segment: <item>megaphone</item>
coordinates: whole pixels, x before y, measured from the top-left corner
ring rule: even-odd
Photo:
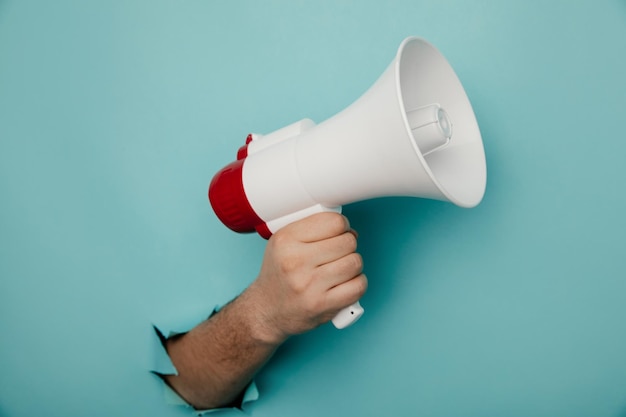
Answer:
[[[386,196],[408,196],[448,201],[462,207],[474,207],[483,199],[486,183],[486,165],[481,135],[469,100],[456,74],[441,53],[425,39],[410,37],[402,42],[393,61],[372,87],[350,106],[319,125],[306,118],[267,135],[251,134],[237,153],[237,159],[215,174],[209,188],[209,199],[218,218],[230,229],[243,233],[256,231],[266,239],[289,223],[318,212],[339,211],[343,205],[363,200]],[[338,328],[343,328],[357,321],[364,311],[358,302],[339,312],[332,322]]]

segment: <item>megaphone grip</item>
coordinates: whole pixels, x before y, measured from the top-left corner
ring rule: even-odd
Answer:
[[[269,234],[267,238],[272,234],[272,231],[276,231],[288,224],[316,213],[327,212],[334,212],[341,213],[341,206],[337,207],[327,207],[321,204],[317,204],[313,206],[274,220],[267,223],[267,230]],[[358,301],[357,302],[341,310],[337,314],[332,320],[333,325],[338,329],[346,328],[356,322],[363,314],[364,310]]]

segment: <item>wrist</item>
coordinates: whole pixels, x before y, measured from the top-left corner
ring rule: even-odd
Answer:
[[[272,315],[273,307],[267,303],[266,297],[264,297],[261,291],[254,283],[244,291],[235,301],[238,305],[237,309],[245,317],[241,317],[245,323],[251,337],[256,341],[262,344],[277,347],[289,338],[289,334],[285,333],[280,327],[276,325],[276,321]]]

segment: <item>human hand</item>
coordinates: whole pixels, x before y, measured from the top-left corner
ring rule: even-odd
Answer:
[[[292,335],[308,331],[330,320],[343,308],[359,300],[367,290],[367,280],[362,271],[363,265],[361,256],[356,252],[357,244],[357,235],[350,227],[348,220],[341,214],[330,212],[316,214],[288,225],[277,232],[269,239],[260,273],[255,282],[242,294],[256,319],[256,324],[260,337],[271,343],[280,343]]]

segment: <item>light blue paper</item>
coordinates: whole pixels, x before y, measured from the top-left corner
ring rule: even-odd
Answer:
[[[245,407],[253,417],[385,416],[626,417],[626,259],[624,255],[626,154],[626,0],[388,0],[257,1],[157,0],[97,1],[63,0],[0,0],[0,417],[182,417],[190,410],[166,404],[152,368],[173,371],[157,348],[151,323],[160,325],[166,336],[205,319],[213,304],[232,299],[256,278],[266,243],[257,236],[235,234],[217,220],[206,195],[211,176],[234,158],[249,132],[264,134],[306,117],[320,123],[352,103],[370,87],[391,62],[402,39],[413,34],[428,39],[448,58],[472,102],[485,144],[488,178],[485,200],[471,211],[436,201],[395,198],[345,205],[344,211],[358,235],[370,288],[362,300],[366,313],[354,326],[339,333],[329,325],[288,341],[255,378],[263,398]]]
[[[198,415],[202,415],[214,412],[232,409],[231,407],[202,410],[197,410],[186,401],[167,384],[159,375],[179,375],[175,367],[163,344],[165,339],[187,332],[206,319],[212,316],[220,309],[216,306],[209,314],[201,317],[181,319],[172,321],[162,324],[154,325],[154,331],[153,344],[155,362],[153,371],[162,383],[164,403],[174,406],[182,406],[192,409],[194,414]],[[259,398],[259,392],[254,380],[246,387],[241,404],[235,408],[243,410],[246,404],[255,401]]]
[[[163,383],[163,389],[164,401],[171,406],[178,406],[191,409],[192,413],[196,415],[203,415],[223,411],[237,409],[244,411],[247,404],[259,399],[259,392],[255,382],[253,380],[245,390],[241,404],[235,408],[221,408],[202,410],[195,409],[189,404],[172,389],[167,384]]]

